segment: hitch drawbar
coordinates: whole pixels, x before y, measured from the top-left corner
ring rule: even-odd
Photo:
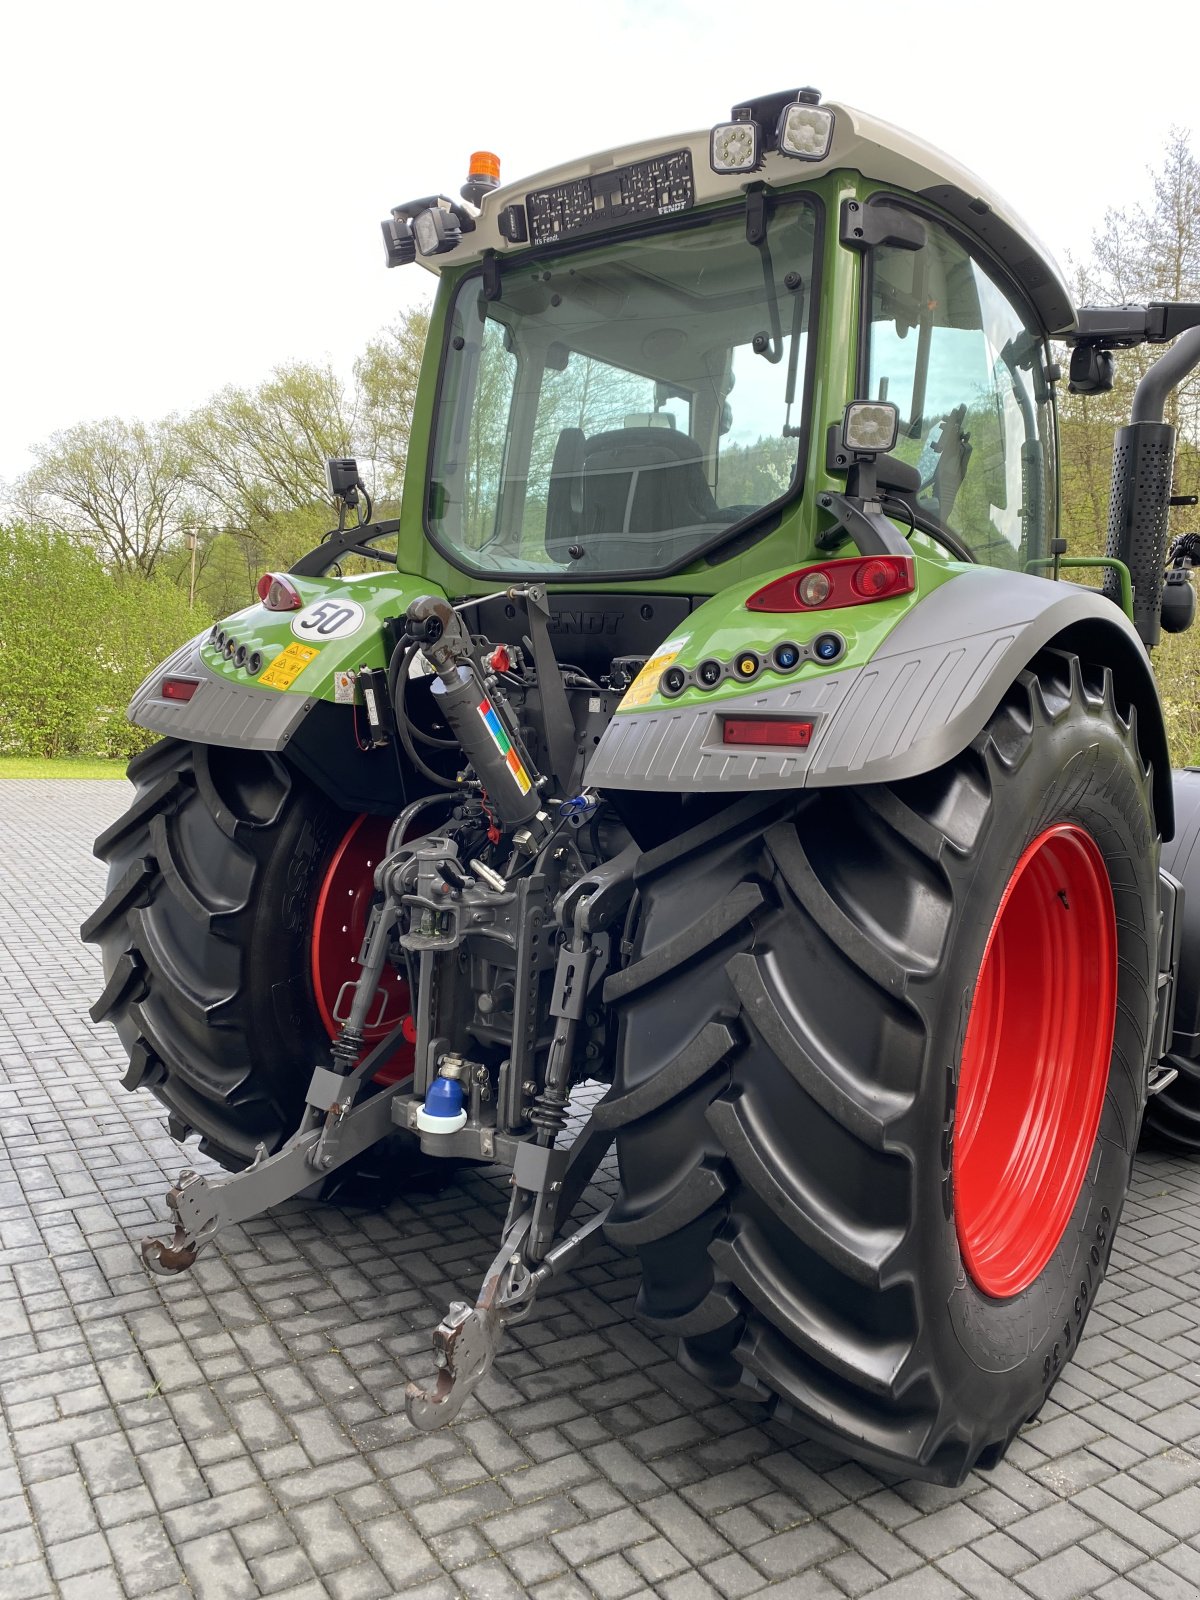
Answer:
[[[427,1431],[452,1421],[493,1364],[505,1327],[528,1316],[542,1283],[572,1266],[601,1234],[609,1209],[598,1210],[567,1238],[554,1242],[611,1144],[612,1132],[589,1121],[568,1150],[495,1139],[493,1153],[512,1162],[512,1196],[499,1250],[488,1271],[475,1304],[454,1301],[432,1335],[437,1372],[429,1386],[410,1381],[406,1391],[406,1411],[416,1427]],[[192,1267],[200,1254],[224,1228],[251,1218],[307,1190],[396,1128],[412,1126],[416,1103],[404,1084],[356,1105],[357,1088],[396,1046],[398,1029],[371,1052],[347,1078],[317,1067],[308,1092],[308,1109],[298,1131],[271,1157],[260,1144],[255,1162],[238,1174],[212,1179],[185,1169],[165,1198],[174,1229],[170,1240],[152,1237],[142,1240],[139,1252],[148,1269],[160,1275],[175,1275]]]

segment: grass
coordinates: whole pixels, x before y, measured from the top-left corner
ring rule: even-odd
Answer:
[[[54,778],[59,779],[119,779],[125,776],[126,761],[121,759],[75,757],[51,759],[15,756],[0,756],[0,779]]]

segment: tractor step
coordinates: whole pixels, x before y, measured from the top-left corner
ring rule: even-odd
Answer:
[[[1147,1087],[1147,1098],[1155,1096],[1172,1085],[1179,1076],[1178,1068],[1160,1063],[1153,1069],[1150,1075]]]

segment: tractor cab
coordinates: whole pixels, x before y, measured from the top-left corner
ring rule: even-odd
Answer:
[[[567,585],[695,573],[692,589],[722,586],[721,564],[761,545],[760,558],[846,542],[833,500],[868,455],[887,517],[941,557],[1019,568],[1046,555],[1055,534],[1053,363],[1046,340],[1074,327],[1069,295],[1053,263],[997,198],[943,156],[846,107],[826,106],[808,88],[745,103],[717,128],[605,154],[502,189],[493,157],[463,187],[480,205],[435,198],[397,207],[383,227],[390,266],[414,260],[441,276],[430,361],[437,373],[421,510],[428,541],[459,571],[486,578],[532,576]],[[857,434],[847,444],[845,407],[859,405]]]

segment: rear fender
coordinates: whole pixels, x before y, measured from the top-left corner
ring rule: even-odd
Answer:
[[[958,755],[982,729],[1017,676],[1043,648],[1069,649],[1112,670],[1118,703],[1135,709],[1141,757],[1153,770],[1156,814],[1163,839],[1172,837],[1174,812],[1166,734],[1159,698],[1144,648],[1124,613],[1096,591],[1020,573],[977,567],[938,587],[913,606],[863,665],[723,700],[719,706],[689,705],[616,717],[589,763],[587,782],[602,788],[690,791],[843,786],[897,781],[935,769]],[[813,733],[808,749],[727,748],[723,742],[723,716],[812,717]]]
[[[389,625],[420,594],[441,593],[427,579],[405,574],[371,573],[339,580],[292,577],[305,603],[301,610],[273,613],[260,604],[248,607],[194,638],[153,670],[132,697],[128,720],[157,734],[192,742],[246,750],[283,753],[340,804],[366,810],[395,810],[399,769],[391,754],[362,748],[345,674],[363,668],[379,669],[388,665]],[[189,701],[165,698],[162,691],[167,677],[191,678],[197,684]]]
[[[426,579],[399,573],[371,573],[339,580],[299,577],[291,579],[305,604],[299,610],[279,612],[258,604],[243,609],[186,644],[148,676],[133,696],[128,712],[129,720],[154,732],[192,741],[276,752],[283,750],[316,703],[348,701],[348,689],[339,686],[339,676],[362,667],[377,669],[387,666],[387,629],[417,596],[438,591]],[[161,691],[166,677],[193,677],[198,685],[189,701],[168,700]]]

